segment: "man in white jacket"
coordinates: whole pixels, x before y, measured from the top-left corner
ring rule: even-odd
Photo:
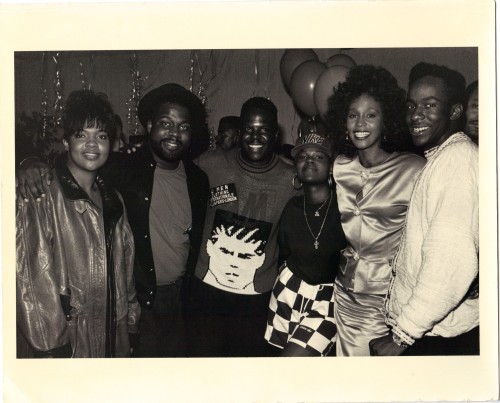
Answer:
[[[393,268],[394,276],[386,303],[387,324],[393,329],[389,335],[372,340],[370,344],[372,355],[460,355],[479,354],[478,256],[479,252],[478,229],[478,148],[464,133],[458,131],[462,126],[464,78],[461,74],[444,66],[420,63],[413,67],[410,75],[407,102],[406,119],[415,145],[424,147],[427,163],[417,180],[409,206],[405,230]]]

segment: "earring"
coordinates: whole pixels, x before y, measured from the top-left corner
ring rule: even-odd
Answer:
[[[382,142],[386,143],[387,141],[387,137],[384,133],[382,140]]]
[[[349,142],[349,133],[347,129],[346,132],[346,137],[345,138],[346,142]]]
[[[332,173],[330,173],[328,177],[328,185],[331,189],[333,186]]]
[[[299,176],[295,175],[292,180],[292,185],[295,190],[299,190],[302,188],[302,184],[298,178],[298,177]],[[295,180],[297,180],[300,185],[301,186],[297,187],[295,185]]]

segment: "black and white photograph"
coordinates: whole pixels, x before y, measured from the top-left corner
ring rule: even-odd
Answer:
[[[487,0],[450,9],[449,15],[472,20],[457,37],[444,34],[464,22],[438,18],[439,10],[456,3],[402,2],[363,2],[353,5],[316,1],[310,10],[303,2],[204,3],[198,11],[179,3],[104,5],[26,5],[46,18],[24,38],[12,35],[34,17],[12,7],[20,26],[6,25],[9,41],[1,55],[3,99],[2,125],[6,146],[2,153],[3,342],[5,399],[27,401],[61,400],[51,389],[62,383],[68,400],[155,401],[444,401],[498,399],[498,263],[495,110],[494,8]],[[412,27],[424,12],[416,3],[434,12],[421,27]],[[330,28],[312,20],[312,15],[327,21],[327,14],[337,23]],[[354,39],[355,17],[365,23]],[[263,32],[279,20],[278,31]],[[37,379],[22,377],[31,370],[38,374]],[[479,102],[481,98],[481,137],[479,141]]]

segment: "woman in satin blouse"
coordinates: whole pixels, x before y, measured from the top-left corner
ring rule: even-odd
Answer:
[[[399,87],[395,78],[385,68],[362,65],[351,69],[345,82],[338,84],[329,100],[327,119],[333,130],[336,146],[340,153],[334,163],[333,175],[337,185],[337,195],[342,224],[348,243],[343,251],[338,274],[335,283],[335,318],[337,326],[337,356],[369,356],[369,340],[389,333],[383,310],[383,302],[389,286],[391,275],[391,264],[396,252],[415,180],[425,162],[423,158],[405,151],[411,148],[411,139],[404,122],[405,92]]]

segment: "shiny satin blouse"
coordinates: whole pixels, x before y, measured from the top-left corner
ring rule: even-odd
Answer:
[[[405,221],[406,213],[416,178],[425,164],[425,159],[414,154],[394,152],[381,164],[370,168],[362,167],[357,154],[352,159],[342,155],[335,160],[333,174],[337,187],[338,202],[343,228],[349,245],[343,250],[337,280],[348,290],[356,293],[375,294],[385,294],[389,288],[392,261],[395,255]]]

